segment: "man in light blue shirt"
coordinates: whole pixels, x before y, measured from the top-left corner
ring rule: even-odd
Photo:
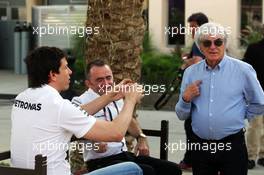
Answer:
[[[176,105],[176,113],[180,120],[185,120],[192,116],[192,127],[196,140],[189,144],[189,148],[194,152],[193,171],[193,175],[213,175],[218,173],[218,171],[225,175],[231,175],[236,174],[243,175],[247,175],[247,149],[246,149],[243,129],[245,126],[244,120],[247,119],[249,120],[256,116],[264,113],[264,94],[256,75],[255,70],[248,64],[228,56],[225,53],[227,37],[227,31],[221,25],[213,23],[206,23],[199,28],[195,36],[195,42],[205,56],[205,60],[198,63],[187,68],[184,74],[181,88],[181,92],[178,103]]]

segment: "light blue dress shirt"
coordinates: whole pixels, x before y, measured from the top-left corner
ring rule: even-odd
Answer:
[[[246,118],[250,120],[253,117],[264,113],[264,94],[256,75],[255,70],[248,64],[237,59],[235,59],[225,55],[219,64],[213,69],[208,66],[204,60],[186,69],[183,78],[179,100],[175,107],[176,113],[179,119],[182,120],[192,117],[192,128],[195,134],[204,139],[211,140],[218,140],[230,135],[238,132],[245,126],[244,119]],[[196,81],[197,80],[202,80],[200,87],[200,95],[194,98],[191,103],[186,103],[182,98],[182,94],[188,85]]]

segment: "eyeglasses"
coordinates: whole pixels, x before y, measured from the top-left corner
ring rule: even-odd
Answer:
[[[217,39],[212,41],[210,40],[203,40],[202,43],[204,47],[211,47],[212,43],[213,42],[215,46],[219,47],[223,44],[223,40],[219,38]]]

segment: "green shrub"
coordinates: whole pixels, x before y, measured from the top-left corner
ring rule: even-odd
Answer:
[[[163,84],[167,85],[171,80],[177,76],[177,71],[180,66],[182,62],[180,58],[180,53],[176,51],[176,52],[169,54],[161,53],[157,51],[158,50],[154,48],[152,44],[151,38],[147,32],[144,37],[143,48],[143,52],[141,55],[142,63],[141,82],[145,84],[156,84],[160,85]]]
[[[10,165],[10,164],[3,161],[0,161],[0,166],[5,166],[9,167]]]
[[[85,90],[84,82],[85,76],[85,71],[86,65],[84,55],[85,57],[85,37],[78,37],[78,35],[74,36],[72,40],[73,40],[73,46],[72,51],[73,49],[73,55],[74,55],[76,59],[74,65],[74,78],[75,80],[73,86],[74,89],[79,92],[79,91],[81,92]]]
[[[154,53],[143,53],[142,56],[143,63],[142,64],[142,82],[146,84],[168,84],[172,79],[176,77],[178,68],[179,68],[180,63],[179,58],[177,55],[170,54]]]
[[[264,29],[260,28],[254,28],[250,26],[246,26],[245,29],[243,29],[241,33],[242,33],[240,38],[241,44],[241,46],[246,48],[250,44],[255,43],[261,40],[263,36],[262,30]]]

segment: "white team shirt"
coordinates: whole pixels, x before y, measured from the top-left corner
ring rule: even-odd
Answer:
[[[103,153],[98,153],[93,150],[90,150],[84,149],[83,157],[85,161],[87,161],[93,159],[101,158],[106,157],[113,155],[115,155],[127,150],[125,139],[124,137],[121,142],[107,142],[107,151]],[[121,110],[123,107],[124,103],[122,99],[115,101],[115,104],[112,102],[108,104],[105,108],[99,111],[96,114],[92,115],[98,119],[100,119],[110,121],[115,118]],[[92,101],[100,96],[95,92],[91,89],[86,90],[81,96],[72,98],[72,103],[76,104],[77,105],[86,104]],[[87,141],[85,141],[85,143],[90,143]],[[111,118],[112,115],[112,119]]]
[[[66,156],[66,150],[68,149],[70,140],[73,134],[77,137],[83,137],[92,127],[96,121],[95,117],[89,116],[87,118],[87,113],[83,111],[78,107],[74,106],[70,101],[62,98],[56,89],[48,85],[45,85],[40,88],[34,88],[36,89],[29,88],[16,97],[12,110],[11,119],[12,123],[11,136],[11,162],[14,167],[28,168],[33,169],[35,164],[35,155],[40,154],[47,156],[47,175],[70,175],[70,164],[65,160]]]

